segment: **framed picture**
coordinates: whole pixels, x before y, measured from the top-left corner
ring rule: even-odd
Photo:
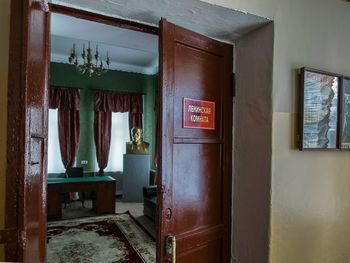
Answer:
[[[343,77],[342,81],[341,92],[341,97],[340,95],[341,101],[341,124],[340,139],[341,149],[346,150],[350,150],[350,77]]]
[[[301,91],[300,110],[302,117],[300,118],[299,133],[300,139],[299,148],[300,150],[313,149],[317,150],[324,149],[339,149],[339,96],[341,80],[341,75],[326,72],[308,68],[301,68]]]

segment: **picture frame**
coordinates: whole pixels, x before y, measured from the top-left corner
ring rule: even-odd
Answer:
[[[340,95],[340,128],[340,146],[341,150],[350,150],[350,77],[344,76],[343,78],[342,76]]]
[[[339,149],[340,103],[340,93],[342,80],[342,76],[338,74],[323,71],[304,67],[300,69],[300,112],[301,116],[299,124],[299,150],[335,150]]]

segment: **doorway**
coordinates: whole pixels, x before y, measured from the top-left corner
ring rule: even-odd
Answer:
[[[159,249],[168,244],[172,251],[159,250],[158,261],[163,262],[166,258],[178,256],[184,263],[201,257],[202,262],[228,261],[230,253],[230,206],[231,128],[232,106],[230,84],[232,68],[232,46],[221,43],[184,29],[162,20],[161,25],[162,34],[161,47],[161,67],[162,71],[160,101],[161,152],[159,173],[158,194],[160,204],[159,219],[163,232],[159,234],[158,244]],[[32,179],[37,178],[42,189],[46,189],[45,167],[46,135],[45,97],[47,92],[45,80],[42,85],[33,85],[27,92],[33,95],[29,98],[30,117],[26,120],[31,128],[28,132],[30,160]],[[213,118],[208,127],[194,125],[190,127],[183,123],[182,115],[186,110],[195,113],[209,114],[208,119]],[[39,23],[46,19],[44,12],[45,6],[34,6],[30,11],[33,19]],[[45,254],[30,256],[35,250],[36,242],[29,242],[33,249],[22,257],[40,262],[45,261]],[[30,219],[37,223],[37,215],[45,222],[46,213],[39,212]],[[29,57],[27,67],[40,66],[33,57]],[[206,122],[207,118],[194,114],[194,122]],[[47,40],[30,38],[31,41],[40,41],[47,53]],[[41,231],[39,241],[39,247],[46,247],[43,243],[45,231]],[[40,189],[35,195],[39,204],[44,197]],[[179,50],[184,52],[181,63],[176,65]],[[180,225],[190,215],[192,216],[187,225]],[[28,209],[32,204],[29,199],[23,209]],[[191,64],[195,57],[200,59],[201,63]],[[45,95],[42,99],[35,98],[34,93]],[[41,120],[44,126],[36,126],[35,120]],[[30,35],[35,33],[38,28],[30,27]],[[178,238],[179,245],[175,251],[175,237]],[[185,78],[191,84],[187,87],[186,83],[181,83]],[[47,36],[47,30],[42,28],[43,36]],[[203,107],[206,102],[215,107]],[[34,228],[31,233],[34,240],[36,234]],[[35,158],[41,159],[45,162],[36,162]],[[185,107],[185,101],[192,103]],[[187,176],[173,178],[181,174]],[[203,216],[198,218],[193,212]],[[215,155],[214,162],[209,161]],[[190,162],[190,157],[196,157]],[[29,183],[39,183],[34,180]],[[192,182],[188,186],[185,182]],[[48,61],[47,58],[40,61]],[[27,173],[23,172],[23,178]]]
[[[50,30],[51,38],[48,138],[48,197],[47,202],[48,231],[47,258],[49,262],[73,262],[82,261],[92,253],[95,261],[113,261],[120,260],[137,262],[137,254],[146,262],[154,262],[156,257],[156,247],[155,242],[158,228],[156,220],[157,202],[155,151],[156,127],[157,120],[155,104],[158,91],[158,35],[138,31],[98,22],[95,16],[91,16],[89,20],[75,17],[77,12],[64,12],[58,8],[51,16]],[[101,210],[97,197],[103,193],[94,188],[89,181],[103,178],[115,180],[115,194],[111,196],[103,196],[103,203],[115,202],[114,209]],[[127,146],[136,127],[141,129],[143,145],[147,145],[147,151],[127,153]],[[94,191],[62,193],[67,190],[58,189],[57,184],[66,189],[70,187],[68,180],[79,181],[81,189],[91,187]],[[116,257],[107,257],[112,252],[102,250],[110,247],[113,239]],[[70,119],[65,117],[65,111],[73,111],[69,108],[74,108],[75,116]],[[131,233],[120,223],[121,219],[128,220]],[[82,223],[87,230],[87,223],[93,228],[85,231],[80,227]],[[111,235],[99,235],[102,228]],[[58,198],[62,199],[59,206],[54,204]],[[94,72],[83,71],[90,66]],[[74,253],[62,253],[65,251],[77,251]],[[87,59],[92,56],[91,66]],[[90,240],[81,236],[93,238],[97,240]],[[116,216],[102,216],[112,213]],[[121,231],[112,231],[115,227]],[[73,100],[74,106],[69,105]],[[76,127],[73,131],[68,128]],[[65,141],[65,137],[72,138]]]

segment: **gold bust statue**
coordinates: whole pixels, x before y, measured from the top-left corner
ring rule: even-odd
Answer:
[[[137,127],[133,127],[131,131],[131,133],[132,141],[126,143],[126,154],[149,154],[149,143],[143,141],[143,132],[141,128]]]

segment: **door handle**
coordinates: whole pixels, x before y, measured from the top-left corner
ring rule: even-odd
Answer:
[[[171,255],[172,260],[171,261],[172,263],[176,263],[176,240],[175,236],[168,236],[166,239],[166,254]]]
[[[37,161],[31,161],[30,165],[36,165],[40,163]]]

